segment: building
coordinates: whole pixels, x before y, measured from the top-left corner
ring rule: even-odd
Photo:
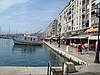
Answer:
[[[45,30],[44,33],[44,38],[54,36],[58,35],[57,34],[57,28],[58,20],[54,19],[56,20],[53,20]]]
[[[58,31],[60,35],[65,35],[65,34],[71,37],[68,37],[68,41],[70,42],[71,45],[71,43],[75,45],[76,44],[80,43],[84,43],[88,41],[89,46],[89,50],[95,50],[95,43],[97,39],[98,36],[97,35],[99,22],[99,18],[96,15],[96,9],[97,5],[100,1],[100,0],[70,0],[70,1],[65,7],[59,14],[58,19],[58,28],[59,26],[61,27],[57,29],[60,31]]]
[[[96,5],[99,1],[100,2],[99,0],[71,0],[59,14],[58,21],[58,28],[60,25],[60,29],[61,29],[59,33],[59,34],[63,35],[64,34],[68,34],[68,33],[73,34],[82,33],[77,31],[79,30],[84,30],[82,31],[83,33],[86,29],[90,28],[97,27],[99,22],[98,18],[96,16],[95,9],[96,11],[95,7],[96,9]],[[58,29],[59,31],[59,28]]]

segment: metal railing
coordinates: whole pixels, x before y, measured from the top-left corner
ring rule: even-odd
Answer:
[[[52,63],[48,62],[47,74],[47,75],[51,75],[51,70],[52,66],[51,68],[51,64]],[[64,61],[61,66],[62,66],[62,75],[64,75]],[[67,65],[67,70],[66,75],[68,75],[68,71],[69,67],[68,69],[68,63]]]
[[[62,65],[62,75],[68,75],[69,71],[69,68],[67,63],[66,62],[67,67],[67,69],[65,73],[64,72],[64,64],[65,62],[63,62]]]
[[[47,74],[47,75],[51,75],[51,64],[52,63],[48,62]]]
[[[68,64],[66,62],[67,68],[67,70],[66,75],[68,75],[69,69]]]
[[[62,75],[64,75],[64,61],[62,64]]]

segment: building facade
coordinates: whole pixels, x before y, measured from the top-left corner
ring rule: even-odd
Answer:
[[[78,30],[81,30],[89,28],[98,26],[99,21],[97,17],[96,16],[95,9],[96,11],[95,7],[96,9],[96,5],[99,1],[100,2],[99,0],[71,0],[68,4],[60,13],[58,19],[58,27],[60,25],[61,26],[61,30],[60,34],[62,35],[69,32],[74,32]]]
[[[53,20],[45,30],[44,33],[45,37],[48,37],[54,35],[59,35],[70,34],[68,33],[73,34],[82,33],[87,29],[95,27],[98,27],[99,21],[99,20],[96,16],[96,9],[95,9],[97,4],[100,2],[99,0],[70,0],[70,1],[65,7],[59,14],[58,16],[58,20]],[[81,32],[78,32],[79,31]]]
[[[54,19],[56,20],[53,20],[45,30],[43,34],[45,35],[43,35],[44,37],[44,38],[53,36],[57,35],[57,28],[58,20]]]

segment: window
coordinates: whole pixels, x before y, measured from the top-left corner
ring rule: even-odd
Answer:
[[[72,19],[72,23],[73,25],[73,21]]]
[[[26,41],[26,36],[25,39]]]
[[[92,10],[91,15],[95,14],[95,11],[93,11]]]
[[[97,19],[96,17],[91,19],[92,23],[92,24],[99,23],[98,17]]]
[[[85,18],[85,14],[84,15],[83,13],[82,18]]]
[[[94,6],[96,4],[94,3],[91,5]]]
[[[68,19],[70,20],[71,19],[71,15]]]
[[[60,19],[61,21],[61,17],[62,17],[60,14]]]
[[[35,40],[35,39],[36,38],[32,39]]]
[[[32,37],[31,40],[32,42]]]
[[[71,27],[69,25],[68,30],[71,30]]]

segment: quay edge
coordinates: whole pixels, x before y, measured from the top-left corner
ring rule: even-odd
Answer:
[[[82,64],[87,65],[88,65],[88,62],[86,62],[70,54],[61,50],[58,48],[54,47],[47,43],[48,42],[43,41],[44,45],[45,44],[53,50],[60,55],[61,55],[67,59],[68,59],[77,63],[80,65],[84,65]]]

